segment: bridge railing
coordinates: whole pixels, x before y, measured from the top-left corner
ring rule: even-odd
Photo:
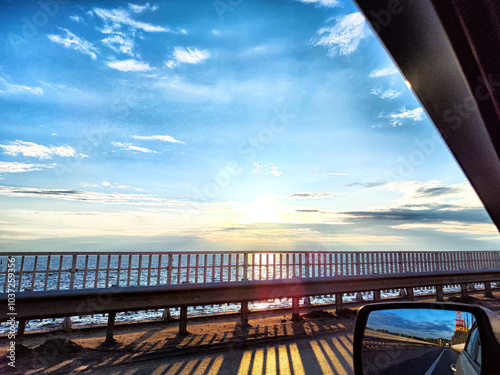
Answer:
[[[225,282],[248,280],[265,280],[318,277],[430,272],[491,269],[500,268],[500,251],[416,252],[354,252],[337,252],[315,251],[307,252],[287,251],[217,252],[187,252],[18,252],[14,253],[0,252],[0,292],[7,290],[7,273],[8,256],[15,257],[15,286],[17,291],[38,291],[55,290],[139,286]]]
[[[342,307],[342,294],[365,291],[373,291],[374,301],[380,301],[380,289],[406,288],[409,300],[413,299],[413,288],[431,286],[436,288],[436,300],[443,300],[442,285],[459,284],[462,288],[462,296],[467,298],[467,283],[484,283],[486,293],[491,293],[490,282],[500,280],[500,268],[492,270],[431,272],[384,275],[369,275],[334,277],[298,278],[294,279],[247,281],[132,287],[79,290],[60,290],[19,293],[15,298],[15,320],[19,321],[18,334],[22,338],[27,320],[49,318],[108,313],[108,326],[107,341],[113,340],[113,329],[116,312],[177,307],[181,307],[179,334],[186,334],[187,307],[229,303],[241,303],[241,326],[248,325],[248,302],[268,299],[293,298],[292,319],[300,319],[299,298],[307,296],[333,294],[339,297],[336,301],[336,308]],[[8,305],[9,295],[4,293],[0,295],[0,321],[8,320],[13,314]]]

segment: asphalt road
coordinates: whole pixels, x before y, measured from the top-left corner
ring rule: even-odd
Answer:
[[[300,339],[282,343],[263,345],[248,345],[248,347],[232,348],[212,353],[208,352],[185,356],[148,358],[136,358],[128,364],[107,366],[106,370],[90,371],[91,373],[111,375],[131,374],[138,375],[148,374],[159,375],[172,375],[193,374],[204,375],[211,374],[260,375],[264,374],[268,375],[279,374],[285,375],[326,374],[333,374],[350,375],[354,374],[352,366],[352,334],[340,334],[338,335],[326,335],[316,339]]]
[[[433,375],[449,375],[454,374],[449,366],[456,361],[459,353],[452,349],[440,347],[417,347],[415,348],[391,349],[370,349],[363,352],[363,364],[366,375],[397,375],[401,374],[408,375]]]

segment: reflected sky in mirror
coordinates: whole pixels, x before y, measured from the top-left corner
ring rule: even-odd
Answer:
[[[456,329],[457,319],[463,319],[464,326],[470,328],[474,321],[474,317],[471,313],[461,312],[458,315],[456,311],[423,309],[390,309],[392,310],[374,311],[369,315],[366,327],[373,330],[386,330],[392,333],[396,333],[425,338],[441,338],[449,340],[454,334]],[[462,324],[462,322],[458,320],[458,324]]]

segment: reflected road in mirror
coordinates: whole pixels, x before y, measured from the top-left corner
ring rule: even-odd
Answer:
[[[459,355],[463,348],[474,319],[473,314],[457,311],[426,309],[392,309],[371,312],[366,323],[363,339],[362,353],[363,363],[363,370],[366,375],[390,375],[395,374],[414,375],[455,374],[451,369],[451,365],[455,364]]]

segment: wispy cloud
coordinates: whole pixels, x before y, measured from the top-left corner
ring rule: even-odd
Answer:
[[[402,92],[394,89],[389,89],[385,90],[381,89],[371,89],[370,93],[378,96],[382,99],[387,99],[391,100],[396,98],[402,94]]]
[[[112,145],[119,148],[124,148],[122,149],[133,151],[145,153],[156,153],[156,151],[147,148],[136,146],[130,143],[115,142],[111,142]]]
[[[133,139],[149,141],[159,141],[173,143],[186,144],[186,143],[176,139],[174,137],[166,135],[159,135],[145,136],[133,135],[132,137]]]
[[[366,22],[364,17],[359,11],[339,18],[334,26],[321,28],[317,32],[321,37],[319,41],[314,44],[317,46],[323,46],[329,48],[329,54],[333,55],[337,54],[342,55],[346,55],[355,51],[359,45],[360,41],[366,36],[365,25]]]
[[[173,59],[167,61],[166,65],[170,68],[174,67],[182,63],[197,64],[202,62],[207,59],[211,56],[209,50],[201,50],[197,48],[174,47]]]
[[[71,157],[75,155],[76,151],[73,147],[69,146],[47,146],[41,145],[31,142],[17,140],[6,144],[0,144],[0,148],[4,149],[4,154],[13,156],[22,155],[28,157],[35,157],[41,159],[48,159],[54,156],[67,157]],[[86,155],[80,155],[84,157]]]
[[[134,30],[140,30],[146,32],[167,32],[171,31],[170,29],[162,26],[154,25],[136,20],[133,18],[133,14],[142,12],[146,10],[155,10],[157,9],[149,6],[141,6],[133,5],[127,9],[113,9],[93,8],[92,12],[104,22],[104,27],[99,30],[100,31],[107,34],[113,33],[122,29],[126,26]]]
[[[52,34],[46,35],[52,42],[63,45],[66,48],[75,50],[80,53],[88,55],[93,59],[97,58],[96,54],[98,51],[93,45],[93,44],[77,36],[68,30],[63,28],[59,28],[64,32],[64,36]]]
[[[107,181],[102,181],[101,184],[102,186],[117,189],[122,189],[138,191],[142,192],[145,190],[143,189],[134,187],[126,185],[115,183],[111,183]],[[89,187],[96,187],[99,185],[94,185],[89,185]]]
[[[26,93],[38,96],[43,94],[44,92],[42,88],[38,87],[32,87],[21,85],[11,83],[7,82],[7,80],[1,77],[0,78],[0,94],[4,93],[15,94],[19,94]]]
[[[104,193],[87,191],[60,189],[49,189],[22,187],[4,186],[0,185],[0,195],[11,197],[25,197],[53,199],[72,201],[77,201],[107,204],[132,205],[158,206],[169,207],[183,207],[192,205],[192,203],[184,200],[166,199],[155,195],[145,194]]]
[[[111,49],[116,52],[125,54],[133,56],[134,43],[133,39],[124,36],[119,34],[114,34],[110,36],[101,40],[103,44]]]
[[[297,1],[308,4],[314,4],[318,6],[331,7],[336,7],[340,5],[340,2],[337,0],[295,0]]]
[[[130,60],[114,61],[110,61],[106,63],[109,67],[118,70],[127,72],[129,71],[133,71],[137,72],[138,71],[143,72],[152,70],[148,63],[147,63],[132,59],[128,59]]]
[[[17,162],[0,162],[0,173],[22,173],[34,171],[38,171],[44,169],[50,168],[54,168],[55,164],[33,164]]]
[[[399,70],[394,66],[388,66],[390,67],[380,68],[382,69],[373,70],[369,75],[369,77],[374,78],[382,77],[392,75],[399,73]]]
[[[386,183],[387,182],[378,180],[378,181],[359,182],[356,182],[345,185],[351,187],[358,186],[367,188],[371,188],[380,186],[386,184]]]
[[[423,119],[423,108],[421,107],[417,107],[416,109],[410,110],[405,109],[400,112],[394,113],[390,113],[389,115],[385,116],[390,119],[392,126],[399,126],[403,125],[403,120],[407,119],[415,122],[418,121],[422,121]]]
[[[303,175],[315,177],[337,176],[349,176],[349,173],[343,172],[335,172],[319,173],[307,172],[303,172]]]
[[[451,221],[446,221],[430,223],[420,222],[401,224],[392,226],[390,227],[395,229],[418,230],[433,230],[438,232],[455,233],[466,233],[474,235],[485,235],[493,237],[491,238],[484,238],[484,240],[498,239],[498,230],[492,223],[478,223],[454,221],[450,220]]]
[[[147,10],[154,11],[158,10],[156,5],[151,5],[148,3],[147,3],[143,5],[138,5],[129,3],[129,8],[132,12],[137,13],[141,13]]]
[[[297,192],[299,193],[295,193],[289,194],[285,196],[286,198],[297,199],[325,199],[334,198],[340,195],[344,195],[342,193],[330,192]]]
[[[403,181],[388,183],[380,186],[381,189],[396,192],[402,196],[398,201],[399,205],[410,206],[425,206],[449,204],[455,207],[455,209],[466,208],[481,208],[482,204],[477,195],[469,183],[461,183],[448,185],[444,185],[442,181],[429,181],[425,182],[417,181]]]
[[[284,173],[280,171],[279,171],[277,166],[273,166],[269,163],[265,164],[263,162],[259,162],[255,161],[257,162],[253,162],[253,168],[252,172],[258,174],[267,174],[272,175],[275,177],[279,177]]]

